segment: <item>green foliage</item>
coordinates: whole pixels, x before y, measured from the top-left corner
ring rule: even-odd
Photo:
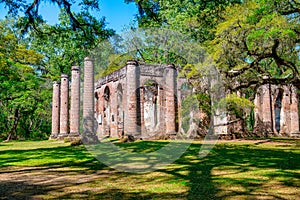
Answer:
[[[187,133],[190,126],[192,122],[191,120],[192,120],[197,124],[200,126],[204,126],[209,125],[202,121],[206,119],[206,117],[210,118],[211,114],[211,103],[209,95],[208,95],[204,93],[199,93],[197,94],[190,95],[182,99],[180,111],[180,117],[182,125],[183,130]],[[202,117],[198,116],[200,112],[207,116],[205,117]]]
[[[34,69],[41,64],[43,56],[32,50],[28,50],[22,45],[11,31],[0,25],[0,51],[1,55],[0,60],[1,65],[0,72],[0,126],[1,130],[0,135],[1,138],[9,137],[20,138],[45,138],[45,133],[49,133],[49,112],[46,111],[49,110],[50,101],[49,88],[46,87],[45,82],[35,71]]]
[[[195,95],[191,95],[183,99],[182,100],[180,112],[182,127],[185,132],[186,133],[187,133],[189,128],[191,124],[191,120],[194,120],[193,116],[191,116],[192,112],[197,112],[199,109],[199,103]]]
[[[250,100],[243,97],[239,97],[238,95],[234,94],[228,94],[227,96],[219,101],[217,105],[220,108],[226,108],[227,112],[232,115],[232,114],[238,118],[243,119],[244,119],[249,116],[251,111],[254,107],[253,103]]]
[[[109,56],[108,61],[109,61],[108,65],[104,71],[100,74],[100,77],[105,76],[125,66],[127,61],[129,60],[133,60],[134,59],[131,55],[125,54],[121,55],[117,54],[113,54]]]
[[[0,22],[0,109],[0,126],[1,130],[0,134],[0,138],[16,139],[43,139],[47,138],[51,130],[51,125],[48,120],[51,119],[51,92],[52,86],[51,81],[59,79],[62,72],[70,75],[70,70],[72,65],[77,65],[82,66],[84,57],[91,54],[91,49],[95,48],[100,42],[114,33],[111,29],[105,29],[104,18],[98,19],[89,14],[88,9],[78,13],[70,13],[67,7],[63,6],[59,16],[59,23],[55,25],[51,26],[45,23],[40,17],[27,15],[18,18],[9,16],[5,20]],[[95,7],[94,1],[84,1],[83,6],[89,4],[89,6]],[[21,32],[27,25],[32,27],[25,35]],[[34,17],[34,21],[29,21],[30,17]]]
[[[11,14],[13,16],[17,16],[20,14],[24,16],[22,22],[21,27],[20,27],[23,33],[27,33],[30,30],[32,30],[40,32],[39,28],[39,24],[43,22],[43,17],[44,13],[40,13],[40,6],[44,3],[51,3],[54,5],[65,10],[69,21],[69,24],[72,28],[72,30],[76,31],[80,30],[85,32],[88,29],[93,30],[97,30],[97,22],[95,25],[95,22],[85,15],[92,10],[99,10],[99,0],[81,0],[77,1],[71,0],[39,0],[31,1],[9,0],[1,0],[0,3],[4,3],[5,7],[8,8],[8,14]],[[81,8],[81,11],[78,13],[74,13],[72,10],[72,5],[76,4],[78,8]]]
[[[254,108],[252,108],[250,114],[246,120],[247,129],[250,131],[253,131],[255,123],[255,121]]]
[[[209,95],[205,93],[199,93],[195,95],[197,99],[199,107],[199,109],[203,112],[208,116],[211,116],[212,111],[211,108],[211,100]]]
[[[53,80],[59,79],[61,73],[70,74],[70,70],[72,65],[82,66],[83,64],[84,57],[91,54],[91,51],[104,39],[112,35],[114,31],[105,29],[104,20],[98,21],[88,13],[81,13],[80,15],[76,15],[78,20],[88,19],[93,22],[93,27],[86,27],[81,30],[74,31],[70,25],[71,22],[67,15],[66,11],[62,9],[59,16],[59,24],[53,26],[43,23],[39,24],[39,29],[43,32],[42,34],[34,31],[30,32],[30,37],[28,39],[27,43],[29,43],[31,48],[44,55],[43,66],[40,70],[44,75]]]
[[[298,46],[299,40],[299,30],[300,26],[298,18],[300,5],[292,3],[294,1],[280,1],[267,0],[255,1],[249,0],[239,5],[229,6],[223,16],[225,20],[216,27],[216,36],[214,40],[206,43],[207,49],[212,57],[216,65],[228,78],[227,87],[233,91],[251,87],[253,90],[257,86],[270,82],[274,84],[293,83],[297,85],[299,82],[299,50]],[[263,78],[267,76],[269,79]]]
[[[195,39],[201,42],[213,39],[214,35],[214,29],[217,24],[223,20],[222,15],[226,7],[226,6],[234,4],[241,3],[241,0],[211,0],[207,1],[199,0],[146,0],[142,1],[136,0],[126,0],[127,3],[133,2],[137,5],[139,12],[137,19],[140,27],[159,27],[164,26],[174,30],[178,30],[184,34],[190,34]]]
[[[178,32],[163,28],[159,29],[150,28],[148,29],[140,29],[126,32],[123,37],[115,35],[110,41],[105,41],[99,44],[92,53],[97,59],[96,65],[101,64],[96,68],[101,69],[97,77],[106,75],[124,66],[128,60],[136,60],[142,63],[153,64],[173,64],[179,68],[184,66],[189,62],[196,63],[200,60],[204,59],[204,49],[197,43],[193,43],[190,38]]]

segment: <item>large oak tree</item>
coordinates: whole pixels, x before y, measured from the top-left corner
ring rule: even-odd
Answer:
[[[216,36],[214,40],[207,43],[210,54],[218,67],[224,75],[228,88],[233,91],[251,88],[255,89],[261,85],[266,83],[275,84],[284,84],[291,83],[300,88],[299,63],[299,56],[300,26],[299,22],[300,6],[299,1],[289,0],[282,1],[276,0],[265,0],[255,1],[249,0],[242,4],[228,7],[224,15],[225,21],[219,24],[216,29]]]

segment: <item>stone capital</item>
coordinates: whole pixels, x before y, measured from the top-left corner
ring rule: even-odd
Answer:
[[[70,77],[66,74],[61,74],[61,78],[68,78]]]
[[[71,70],[74,71],[79,71],[80,69],[80,67],[78,66],[72,66]]]
[[[128,60],[126,63],[126,65],[132,65],[137,66],[138,65],[137,61],[133,60]]]
[[[94,59],[90,57],[86,57],[85,56],[84,61],[94,61]]]

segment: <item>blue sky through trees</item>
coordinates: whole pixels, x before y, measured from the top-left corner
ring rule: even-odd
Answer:
[[[137,13],[137,9],[134,4],[128,4],[124,3],[124,0],[100,0],[99,3],[100,11],[92,12],[95,17],[100,18],[103,16],[106,17],[107,27],[115,30],[119,33],[127,26],[134,23],[134,17]],[[41,4],[40,11],[44,19],[48,21],[48,23],[53,24],[57,23],[59,8],[55,5],[48,2]],[[0,2],[0,19],[3,19],[6,14],[7,14],[7,10],[4,8],[4,4]],[[75,5],[71,7],[75,12],[80,10]]]

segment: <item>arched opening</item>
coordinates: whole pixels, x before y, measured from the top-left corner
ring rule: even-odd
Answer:
[[[158,130],[157,129],[157,128],[159,120],[159,115],[158,94],[158,83],[152,80],[149,80],[144,83],[143,88],[143,110],[144,125],[147,133],[152,133]]]
[[[95,95],[95,99],[98,100],[99,98],[98,92],[95,92],[94,95]]]
[[[195,122],[196,116],[200,113],[196,113],[199,112],[198,107],[199,102],[197,100],[196,96],[192,95],[192,87],[190,83],[186,82],[184,82],[180,87],[180,109],[179,113],[180,117],[179,116],[180,128],[180,132],[189,136],[193,136],[190,134],[192,134],[196,131],[197,125]],[[205,116],[203,111],[202,114],[204,120]]]
[[[124,136],[124,117],[123,100],[123,91],[122,86],[120,83],[117,88],[117,121],[118,135],[120,138]]]
[[[105,135],[109,135],[110,137],[110,122],[111,124],[110,117],[110,112],[111,108],[110,101],[110,90],[108,86],[106,86],[104,90],[103,98],[104,100],[103,112],[104,114],[103,118],[104,132]]]
[[[98,124],[101,125],[102,125],[102,118],[99,107],[99,103],[100,99],[99,98],[99,94],[97,90],[94,94],[95,99],[95,103],[96,107],[95,110],[96,108],[97,120]]]
[[[280,132],[281,126],[281,111],[282,105],[283,91],[282,89],[278,89],[278,93],[276,98],[274,107],[275,119],[275,128],[278,133]]]

